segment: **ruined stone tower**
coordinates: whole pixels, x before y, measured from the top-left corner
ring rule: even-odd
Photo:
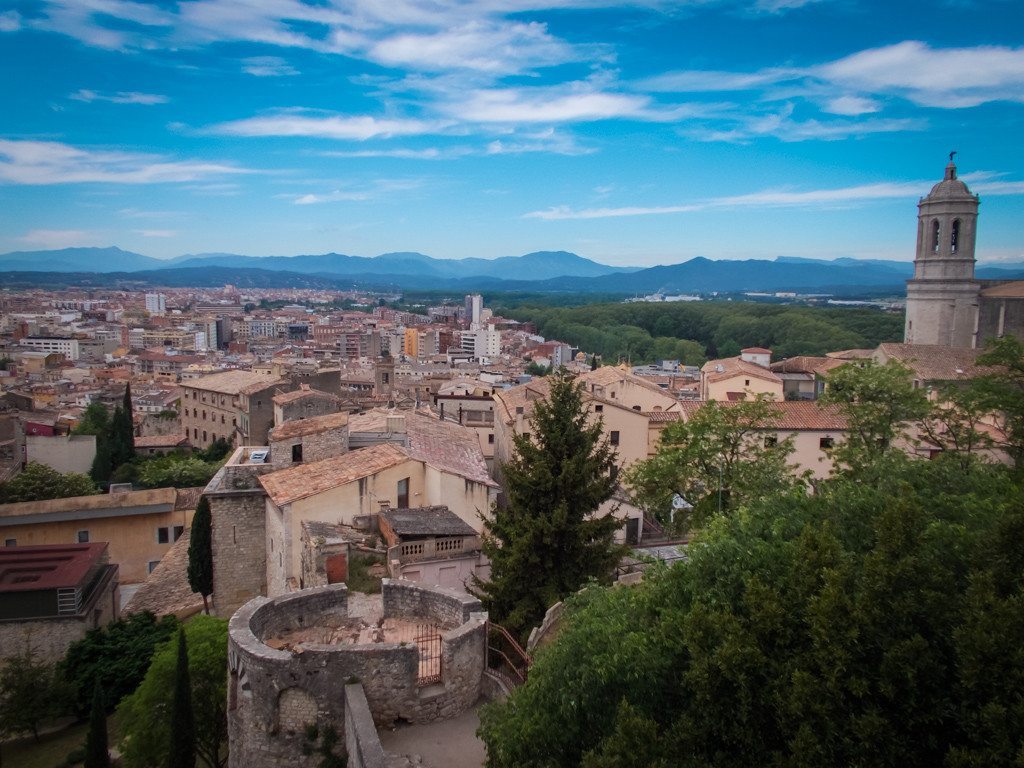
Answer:
[[[975,242],[979,200],[958,177],[952,153],[943,178],[919,203],[918,230],[914,275],[907,283],[905,342],[911,344],[926,344],[970,348],[976,345],[978,309],[980,284],[975,279]]]

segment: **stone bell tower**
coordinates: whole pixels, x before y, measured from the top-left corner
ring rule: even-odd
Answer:
[[[919,204],[917,244],[913,279],[908,281],[904,341],[909,344],[924,344],[971,348],[976,346],[978,307],[980,285],[975,279],[975,242],[979,200],[958,177],[952,153],[943,178]]]

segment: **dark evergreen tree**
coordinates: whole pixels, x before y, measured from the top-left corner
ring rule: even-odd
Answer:
[[[89,726],[86,739],[84,768],[110,768],[111,764],[109,754],[107,725],[105,708],[101,689],[98,682],[94,689]]]
[[[491,563],[491,578],[487,583],[476,581],[475,588],[494,619],[521,638],[540,621],[549,606],[577,590],[590,578],[607,579],[621,554],[612,538],[619,524],[613,515],[594,516],[599,506],[611,497],[615,489],[616,453],[603,437],[601,421],[591,421],[583,402],[582,386],[564,369],[551,376],[549,397],[534,404],[531,436],[521,434],[514,437],[515,456],[502,467],[507,502],[495,509],[482,546]]]
[[[189,545],[187,574],[191,590],[202,595],[204,603],[204,612],[209,614],[208,597],[213,592],[213,571],[211,533],[211,514],[208,499],[203,495],[198,504],[191,524]]]
[[[195,726],[191,696],[191,689],[185,633],[183,627],[178,634],[178,647],[173,699],[170,717],[170,740],[167,764],[168,768],[195,768],[196,758],[196,743]]]
[[[126,387],[122,405],[116,408],[110,424],[110,441],[111,463],[114,469],[130,461],[135,457],[133,416],[130,383]]]

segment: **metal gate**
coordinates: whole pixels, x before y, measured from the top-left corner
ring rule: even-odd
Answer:
[[[421,687],[441,682],[442,678],[442,647],[441,636],[436,626],[426,624],[416,625],[416,633],[413,640],[419,651],[419,661],[417,679],[417,685]]]

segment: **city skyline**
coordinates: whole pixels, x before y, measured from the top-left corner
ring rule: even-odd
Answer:
[[[496,257],[562,249],[611,265],[649,266],[705,258],[844,257],[913,260],[917,201],[940,178],[949,152],[956,149],[961,176],[981,198],[977,259],[988,262],[1024,260],[1019,222],[1024,211],[1024,50],[1019,41],[1024,12],[1012,2],[890,4],[803,0],[739,2],[418,2],[241,2],[206,0],[151,5],[120,0],[16,2],[0,12],[0,50],[6,118],[0,131],[0,252],[109,244],[159,258],[202,252],[284,255],[333,251],[363,256],[416,250],[439,258]]]

